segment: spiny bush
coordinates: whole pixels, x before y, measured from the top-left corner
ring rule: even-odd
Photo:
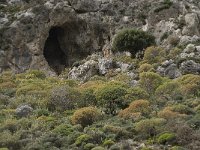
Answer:
[[[140,30],[132,29],[125,29],[121,31],[116,35],[116,36],[113,41],[113,50],[116,51],[129,51],[134,57],[139,51],[143,51],[146,47],[153,45],[155,42],[155,37],[150,34],[146,32]]]
[[[49,100],[48,105],[49,109],[54,110],[60,111],[64,111],[68,109],[74,109],[77,104],[78,100],[81,99],[81,94],[78,90],[71,88],[67,86],[60,86],[62,87],[57,87],[52,90]]]
[[[99,119],[101,115],[100,111],[97,108],[93,107],[86,107],[82,108],[76,111],[73,115],[71,119],[72,124],[80,124],[84,127],[85,127],[92,124],[94,122],[98,120],[99,120]]]

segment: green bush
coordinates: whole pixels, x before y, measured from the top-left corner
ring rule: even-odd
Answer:
[[[97,105],[97,101],[94,93],[94,89],[86,89],[82,91],[82,99],[78,101],[78,106],[80,107],[95,106]]]
[[[84,145],[84,150],[90,150],[95,147],[95,144],[91,143],[88,143]]]
[[[155,90],[163,83],[163,79],[159,74],[151,72],[144,72],[140,74],[140,78],[139,83],[141,87],[145,89],[147,93],[151,95],[154,94]]]
[[[134,29],[124,29],[118,33],[114,39],[113,44],[113,50],[118,51],[127,51],[131,52],[131,53],[134,57],[139,51],[143,51],[143,49],[147,48],[149,46],[154,44],[155,42],[155,37],[143,31]]]
[[[75,112],[71,118],[72,125],[73,124],[80,124],[84,127],[85,127],[92,124],[94,122],[98,120],[99,120],[99,119],[101,115],[100,111],[97,108],[93,107],[85,107],[83,108],[82,108],[76,111]]]
[[[73,133],[74,130],[72,126],[67,124],[61,124],[61,125],[54,127],[56,128],[52,131],[61,135],[68,136],[68,135]]]
[[[174,143],[176,139],[176,135],[173,133],[165,133],[161,134],[157,139],[157,142],[161,144],[173,144]]]
[[[92,150],[105,150],[103,147],[99,146],[92,148]]]
[[[153,47],[148,47],[145,51],[143,61],[144,59],[144,62],[149,64],[160,63],[165,59],[165,56],[166,54],[163,48],[159,47],[151,46]]]
[[[109,83],[107,84],[101,88],[97,89],[95,93],[97,100],[98,105],[102,107],[103,108],[105,108],[105,112],[108,114],[110,114],[115,115],[119,109],[123,108],[123,107],[125,104],[124,97],[127,92],[125,88],[120,86],[120,85]]]
[[[154,72],[155,71],[152,65],[147,63],[142,64],[139,68],[139,72],[141,72],[139,73],[151,71]]]
[[[172,111],[177,112],[181,114],[185,114],[189,115],[194,114],[194,111],[192,110],[193,109],[185,105],[181,104],[177,104],[175,105],[174,105],[170,108],[172,108]]]
[[[130,103],[135,100],[144,99],[148,99],[150,97],[148,93],[143,89],[139,87],[135,87],[128,89],[127,94],[126,93],[125,97],[129,103]]]
[[[156,135],[157,133],[158,135],[159,128],[166,123],[166,120],[161,118],[150,118],[152,119],[148,119],[142,120],[135,124],[135,129],[138,133],[144,137],[152,137]]]
[[[106,140],[103,142],[103,146],[108,147],[112,146],[112,145],[116,143],[114,141],[109,139],[110,140]]]
[[[86,143],[92,140],[92,137],[91,136],[87,134],[82,134],[84,135],[80,135],[76,140],[75,144],[78,146],[79,146],[84,143]]]
[[[178,100],[182,99],[183,96],[180,88],[181,86],[179,82],[173,81],[169,81],[171,82],[166,82],[158,87],[155,92],[156,97],[160,100],[160,101],[165,102],[173,100]]]

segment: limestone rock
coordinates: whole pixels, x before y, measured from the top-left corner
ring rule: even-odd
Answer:
[[[198,15],[194,13],[190,13],[185,15],[185,20],[186,26],[183,30],[182,33],[183,35],[187,35],[191,36],[195,35],[199,36],[200,35],[199,24],[200,22],[198,18]]]
[[[172,79],[174,79],[180,77],[182,75],[177,66],[174,62],[173,60],[166,60],[166,61],[162,63],[162,65],[158,67],[156,71],[161,75],[164,76],[168,77]]]
[[[69,73],[68,75],[69,79],[79,80],[82,81],[86,81],[91,77],[97,74],[98,72],[98,62],[97,62],[93,60],[90,60],[84,63],[84,64],[77,67],[72,68],[72,69]]]
[[[24,105],[17,107],[16,111],[16,115],[19,117],[27,117],[29,114],[30,116],[30,114],[33,110],[33,108],[27,105]]]
[[[105,58],[101,58],[99,59],[98,59],[99,73],[102,75],[106,75],[104,74],[108,73],[109,69],[112,69],[113,67],[113,61],[114,60]]]
[[[180,66],[180,69],[183,74],[190,74],[188,73],[195,74],[199,74],[200,72],[200,64],[195,62],[196,61],[191,60],[187,60],[187,61],[182,62]]]

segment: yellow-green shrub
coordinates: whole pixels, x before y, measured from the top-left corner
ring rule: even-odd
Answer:
[[[148,119],[142,120],[135,124],[135,129],[138,133],[142,134],[145,137],[151,137],[156,135],[157,133],[158,135],[159,129],[160,127],[166,123],[166,120],[161,118],[150,118],[152,119]]]
[[[139,68],[139,73],[151,71],[153,71],[151,72],[155,71],[152,65],[147,63],[142,64]]]
[[[99,120],[99,119],[101,115],[100,111],[97,108],[93,107],[85,107],[83,108],[82,108],[76,111],[75,112],[71,118],[72,125],[73,124],[80,124],[84,127],[85,127],[92,124],[94,122],[98,120]]]
[[[155,90],[163,83],[163,79],[159,74],[151,72],[144,72],[140,74],[140,78],[139,83],[142,88],[145,89],[147,93],[151,95],[154,94]]]
[[[143,57],[144,62],[148,63],[149,64],[159,63],[163,61],[165,58],[165,54],[166,56],[165,50],[160,47],[156,47],[152,46],[153,47],[149,47],[145,50],[144,59]]]

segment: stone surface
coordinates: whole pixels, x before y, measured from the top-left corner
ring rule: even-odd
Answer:
[[[90,60],[84,63],[84,64],[77,67],[72,68],[72,69],[69,73],[68,75],[69,79],[79,80],[82,81],[86,81],[91,77],[97,74],[98,74],[98,62],[97,62],[93,60]]]
[[[17,107],[16,111],[16,115],[19,117],[27,117],[29,114],[30,116],[30,114],[33,110],[33,108],[27,105],[24,105]]]
[[[165,76],[171,79],[174,79],[180,77],[182,75],[176,64],[175,64],[173,60],[169,59],[171,60],[167,60],[162,63],[161,66],[158,67],[156,71],[160,74],[160,75]]]
[[[195,62],[196,61],[191,60],[187,60],[187,61],[182,62],[180,66],[180,69],[183,74],[191,74],[189,73],[194,74],[199,74],[200,72],[200,64]]]
[[[111,59],[102,58],[98,59],[98,61],[99,73],[102,75],[106,75],[104,74],[108,73],[109,70],[113,68],[113,60]]]

